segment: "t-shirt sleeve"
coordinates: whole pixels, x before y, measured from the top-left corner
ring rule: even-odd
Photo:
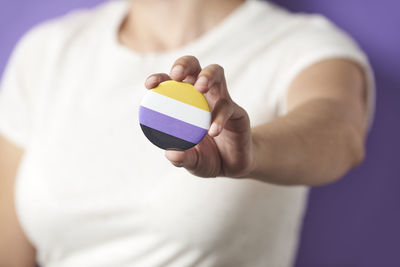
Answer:
[[[356,63],[363,69],[367,86],[367,98],[368,122],[370,128],[373,120],[375,97],[375,85],[373,72],[366,55],[352,39],[343,31],[338,28],[322,16],[316,15],[302,20],[300,18],[296,27],[298,30],[292,32],[287,39],[286,46],[286,54],[281,64],[281,68],[278,88],[278,112],[280,116],[287,112],[286,101],[287,90],[293,80],[301,71],[314,64],[321,61],[334,58],[341,58],[351,60]]]
[[[38,47],[38,39],[40,35],[37,30],[31,30],[20,39],[11,55],[2,77],[0,85],[0,134],[7,139],[19,146],[23,148],[28,144],[32,129],[34,107],[34,101],[35,93],[37,74],[36,69],[40,68],[36,59],[40,53],[40,47]]]

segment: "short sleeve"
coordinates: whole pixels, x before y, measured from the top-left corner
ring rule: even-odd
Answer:
[[[0,134],[20,147],[24,148],[29,140],[32,128],[34,104],[34,98],[37,75],[36,69],[40,67],[37,63],[37,58],[40,53],[39,41],[40,35],[35,28],[23,36],[17,44],[11,55],[2,77],[0,85]]]
[[[373,71],[366,55],[360,48],[353,39],[322,16],[316,15],[311,16],[303,15],[299,15],[305,17],[298,20],[296,27],[298,30],[294,31],[288,38],[286,44],[286,54],[281,64],[281,69],[278,88],[279,92],[278,103],[278,111],[279,115],[286,113],[286,98],[287,90],[294,78],[303,70],[316,63],[327,59],[338,58],[349,59],[356,63],[363,69],[367,85],[367,98],[368,120],[369,128],[372,124],[375,105],[375,85]]]

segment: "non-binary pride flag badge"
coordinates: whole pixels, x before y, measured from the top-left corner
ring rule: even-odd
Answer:
[[[155,145],[163,149],[186,150],[198,144],[204,137],[207,133],[211,119],[211,115],[208,103],[204,96],[194,88],[194,86],[188,83],[174,81],[170,80],[161,83],[155,88],[147,92],[142,101],[139,110],[139,121],[143,132],[148,139]]]

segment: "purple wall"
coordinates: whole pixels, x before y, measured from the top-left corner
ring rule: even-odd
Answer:
[[[368,141],[367,158],[363,165],[353,171],[336,184],[312,190],[307,214],[305,219],[297,262],[297,267],[323,266],[350,266],[355,267],[376,266],[389,267],[400,266],[400,121],[400,0],[337,0],[333,1],[311,0],[277,0],[275,1],[297,11],[323,13],[353,36],[367,53],[375,70],[377,87],[377,109],[374,125]]]
[[[354,267],[377,266],[389,267],[400,266],[400,140],[400,61],[400,0],[338,0],[334,1],[312,0],[276,0],[274,1],[297,11],[323,13],[355,37],[368,54],[375,70],[377,82],[377,111],[374,125],[368,141],[368,154],[365,163],[336,184],[313,189],[310,195],[310,201],[304,224],[297,262],[297,267],[309,267],[350,266]],[[64,13],[72,8],[91,6],[104,0],[70,0],[66,1],[44,0],[29,1],[25,0],[0,0],[0,73],[2,73],[10,53],[18,38],[35,23]]]

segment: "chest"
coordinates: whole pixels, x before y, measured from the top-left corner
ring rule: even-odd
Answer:
[[[52,253],[58,248],[64,253],[90,247],[106,240],[113,240],[119,235],[132,237],[133,242],[152,240],[153,236],[209,247],[217,245],[226,229],[240,227],[236,219],[241,212],[257,213],[253,203],[247,202],[248,207],[243,207],[242,200],[259,191],[261,199],[268,197],[263,191],[269,187],[260,189],[257,183],[225,179],[209,181],[192,176],[184,170],[173,167],[164,157],[164,152],[152,145],[142,134],[137,117],[139,104],[144,93],[143,81],[148,74],[158,70],[150,68],[141,69],[137,65],[133,72],[100,69],[83,77],[79,69],[65,76],[61,75],[59,80],[48,86],[56,89],[49,92],[19,173],[17,188],[18,207],[21,220],[31,238],[42,251]],[[240,69],[227,67],[227,77],[233,99],[246,108],[253,120],[258,123],[274,117],[276,108],[273,104],[273,94],[268,91],[268,79],[254,80],[258,73],[252,67]],[[201,229],[212,234],[206,236]],[[214,204],[208,206],[210,199]]]

